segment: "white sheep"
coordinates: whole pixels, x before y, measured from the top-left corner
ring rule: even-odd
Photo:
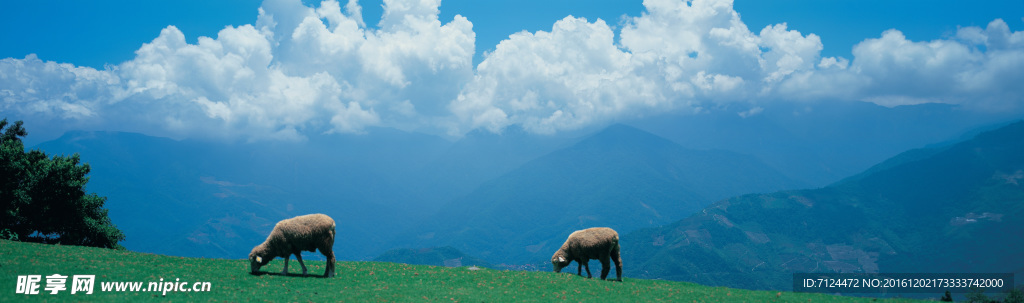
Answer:
[[[313,252],[318,249],[327,259],[327,267],[324,274],[325,277],[333,277],[335,273],[335,257],[333,251],[333,246],[335,238],[335,221],[325,214],[311,214],[283,220],[277,223],[268,237],[263,243],[253,248],[249,256],[252,274],[257,274],[259,269],[276,257],[281,257],[285,258],[284,268],[281,274],[287,274],[290,255],[294,254],[302,267],[302,274],[306,275],[307,271],[301,257],[301,250]]]
[[[555,273],[559,272],[573,261],[578,263],[578,275],[582,276],[582,268],[586,268],[588,278],[592,278],[588,263],[589,259],[598,259],[602,265],[601,279],[605,280],[610,270],[609,257],[616,265],[617,281],[622,281],[622,268],[621,264],[619,240],[617,232],[610,228],[604,227],[597,227],[573,232],[559,250],[554,253],[551,260]]]

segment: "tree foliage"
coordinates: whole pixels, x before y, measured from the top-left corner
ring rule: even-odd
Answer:
[[[1016,287],[1009,292],[1006,296],[1003,301],[1005,303],[1024,303],[1024,292],[1022,287]]]
[[[51,158],[39,150],[25,151],[21,138],[27,135],[21,120],[9,125],[6,118],[0,121],[0,210],[0,238],[30,242],[53,243],[123,249],[119,243],[125,236],[109,219],[107,209],[103,208],[106,198],[85,191],[90,166],[81,162],[78,154],[68,156],[58,155]]]
[[[953,302],[952,296],[950,291],[946,290],[944,294],[940,299],[941,302]]]

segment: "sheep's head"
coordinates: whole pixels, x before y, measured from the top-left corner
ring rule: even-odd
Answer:
[[[556,253],[552,258],[551,262],[553,266],[554,272],[558,273],[562,270],[561,269],[567,266],[571,263],[571,260],[566,259],[562,254]]]
[[[251,274],[257,274],[258,270],[263,266],[267,264],[273,258],[265,257],[260,254],[254,249],[254,251],[250,253],[249,257],[250,263]]]

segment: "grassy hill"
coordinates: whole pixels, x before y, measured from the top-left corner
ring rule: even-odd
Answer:
[[[388,301],[445,302],[474,301],[595,301],[618,302],[684,301],[709,302],[867,302],[875,299],[840,297],[828,295],[766,291],[755,291],[703,286],[691,283],[633,279],[617,283],[547,272],[501,271],[486,269],[472,270],[466,267],[451,268],[379,262],[338,262],[338,277],[328,279],[310,276],[266,274],[254,276],[247,273],[248,263],[244,260],[189,258],[73,246],[47,245],[0,240],[0,301],[105,301],[231,301],[320,301]],[[17,294],[13,291],[19,275],[53,275],[96,275],[93,294],[70,294],[69,289],[54,295],[45,291],[46,277],[40,284],[40,293],[32,295]],[[194,282],[211,282],[208,292],[102,291],[102,285],[111,282],[145,282],[141,289],[161,280],[186,282],[186,288],[191,288]],[[306,261],[311,273],[323,273],[324,262]],[[283,262],[276,260],[264,269],[274,273],[280,270]]]

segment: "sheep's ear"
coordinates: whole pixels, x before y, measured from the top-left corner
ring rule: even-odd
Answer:
[[[262,263],[262,258],[259,256],[256,257],[256,262],[258,263]]]
[[[563,263],[567,261],[563,258],[565,257],[559,256],[559,258],[558,259],[560,263]]]

